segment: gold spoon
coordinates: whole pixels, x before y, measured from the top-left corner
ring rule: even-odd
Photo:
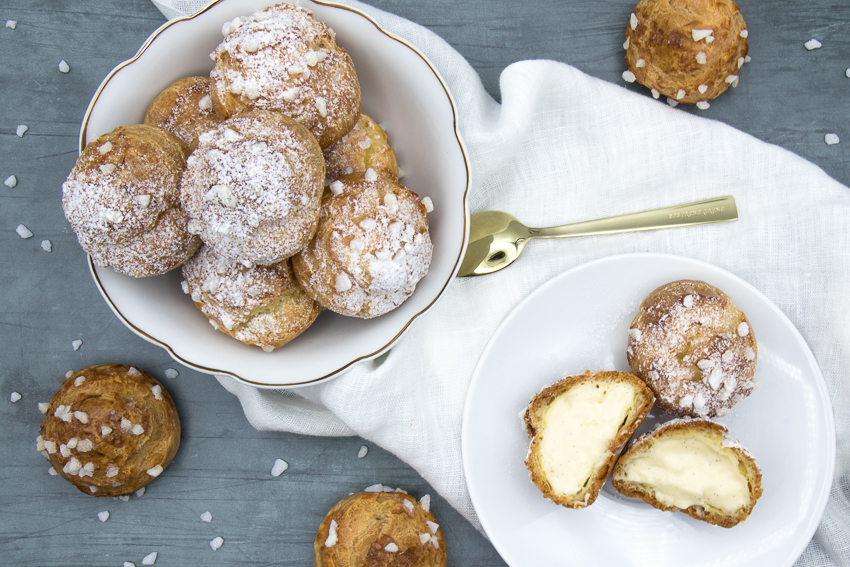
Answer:
[[[735,221],[738,217],[735,201],[731,195],[633,213],[547,228],[532,228],[524,225],[507,213],[499,211],[484,211],[470,215],[470,236],[465,255],[457,276],[461,277],[488,274],[507,267],[519,257],[529,240],[537,238],[562,238],[660,229]]]

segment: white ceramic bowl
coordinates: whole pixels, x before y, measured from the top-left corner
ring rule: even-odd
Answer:
[[[159,277],[134,279],[89,263],[95,282],[115,314],[138,335],[166,349],[177,361],[202,372],[229,375],[247,383],[263,387],[297,387],[331,379],[360,361],[373,358],[388,350],[414,321],[432,307],[450,283],[461,262],[468,231],[467,193],[469,184],[469,163],[457,131],[457,110],[445,84],[434,67],[412,45],[382,29],[366,15],[350,8],[326,3],[303,1],[303,5],[336,31],[338,43],[346,49],[354,61],[362,91],[363,111],[385,126],[405,176],[401,182],[422,196],[430,196],[436,208],[428,216],[434,249],[430,272],[420,281],[414,294],[396,310],[372,320],[349,318],[325,311],[304,334],[271,354],[244,344],[215,330],[180,288],[181,274],[179,268]],[[222,23],[277,3],[272,0],[219,0],[192,17],[166,23],[149,37],[135,57],[117,66],[104,80],[91,101],[82,124],[80,146],[117,126],[142,122],[148,104],[162,89],[181,77],[208,74],[213,65],[209,55],[221,40]]]

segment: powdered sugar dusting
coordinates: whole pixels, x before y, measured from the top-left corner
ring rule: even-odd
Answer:
[[[673,282],[656,290],[646,299],[632,324],[643,330],[638,339],[630,333],[628,345],[631,353],[627,356],[634,372],[645,379],[656,394],[659,404],[667,410],[682,414],[706,417],[721,415],[755,388],[755,341],[742,314],[723,293],[700,282]],[[738,332],[745,325],[748,333],[742,334]]]
[[[311,130],[324,148],[337,140],[354,125],[359,115],[359,87],[351,60],[345,51],[337,47],[333,35],[325,24],[314,20],[310,12],[302,7],[282,4],[243,18],[237,18],[223,27],[224,40],[211,56],[217,63],[211,75],[219,98],[235,96],[243,107],[279,111],[291,116]]]
[[[307,138],[306,132],[294,130],[287,119],[278,114],[255,112],[230,119],[217,128],[202,134],[181,184],[181,194],[187,213],[191,219],[189,229],[195,232],[221,256],[261,264],[275,263],[297,252],[306,243],[314,229],[324,181],[323,156],[314,142]],[[302,202],[302,196],[307,196],[306,203]]]

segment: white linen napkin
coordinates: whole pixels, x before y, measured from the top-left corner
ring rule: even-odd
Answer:
[[[824,374],[835,411],[838,445],[835,478],[824,520],[797,565],[850,565],[850,379],[850,226],[850,190],[804,159],[718,122],[691,115],[553,61],[525,61],[508,66],[501,75],[501,105],[486,93],[471,65],[438,36],[416,24],[351,0],[344,2],[368,14],[384,28],[414,44],[431,60],[448,84],[459,110],[461,134],[468,148],[473,176],[469,210],[505,209],[532,226],[547,226],[630,212],[727,194],[735,195],[742,219],[731,224],[533,243],[515,266],[488,277],[457,279],[434,308],[416,322],[386,357],[361,364],[335,380],[293,392],[255,389],[221,376],[218,382],[239,398],[248,419],[255,428],[319,435],[358,435],[391,451],[416,469],[433,487],[480,530],[462,474],[461,423],[467,389],[478,358],[500,322],[527,295],[549,279],[581,263],[614,254],[651,251],[689,256],[722,267],[751,283],[783,310],[807,340]],[[206,0],[153,0],[168,18],[189,14],[206,4]]]

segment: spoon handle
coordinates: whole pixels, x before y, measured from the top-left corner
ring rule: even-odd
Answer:
[[[734,221],[738,219],[737,207],[733,197],[729,195],[720,197],[632,213],[546,228],[529,228],[529,239],[538,238],[559,238],[641,231]]]

